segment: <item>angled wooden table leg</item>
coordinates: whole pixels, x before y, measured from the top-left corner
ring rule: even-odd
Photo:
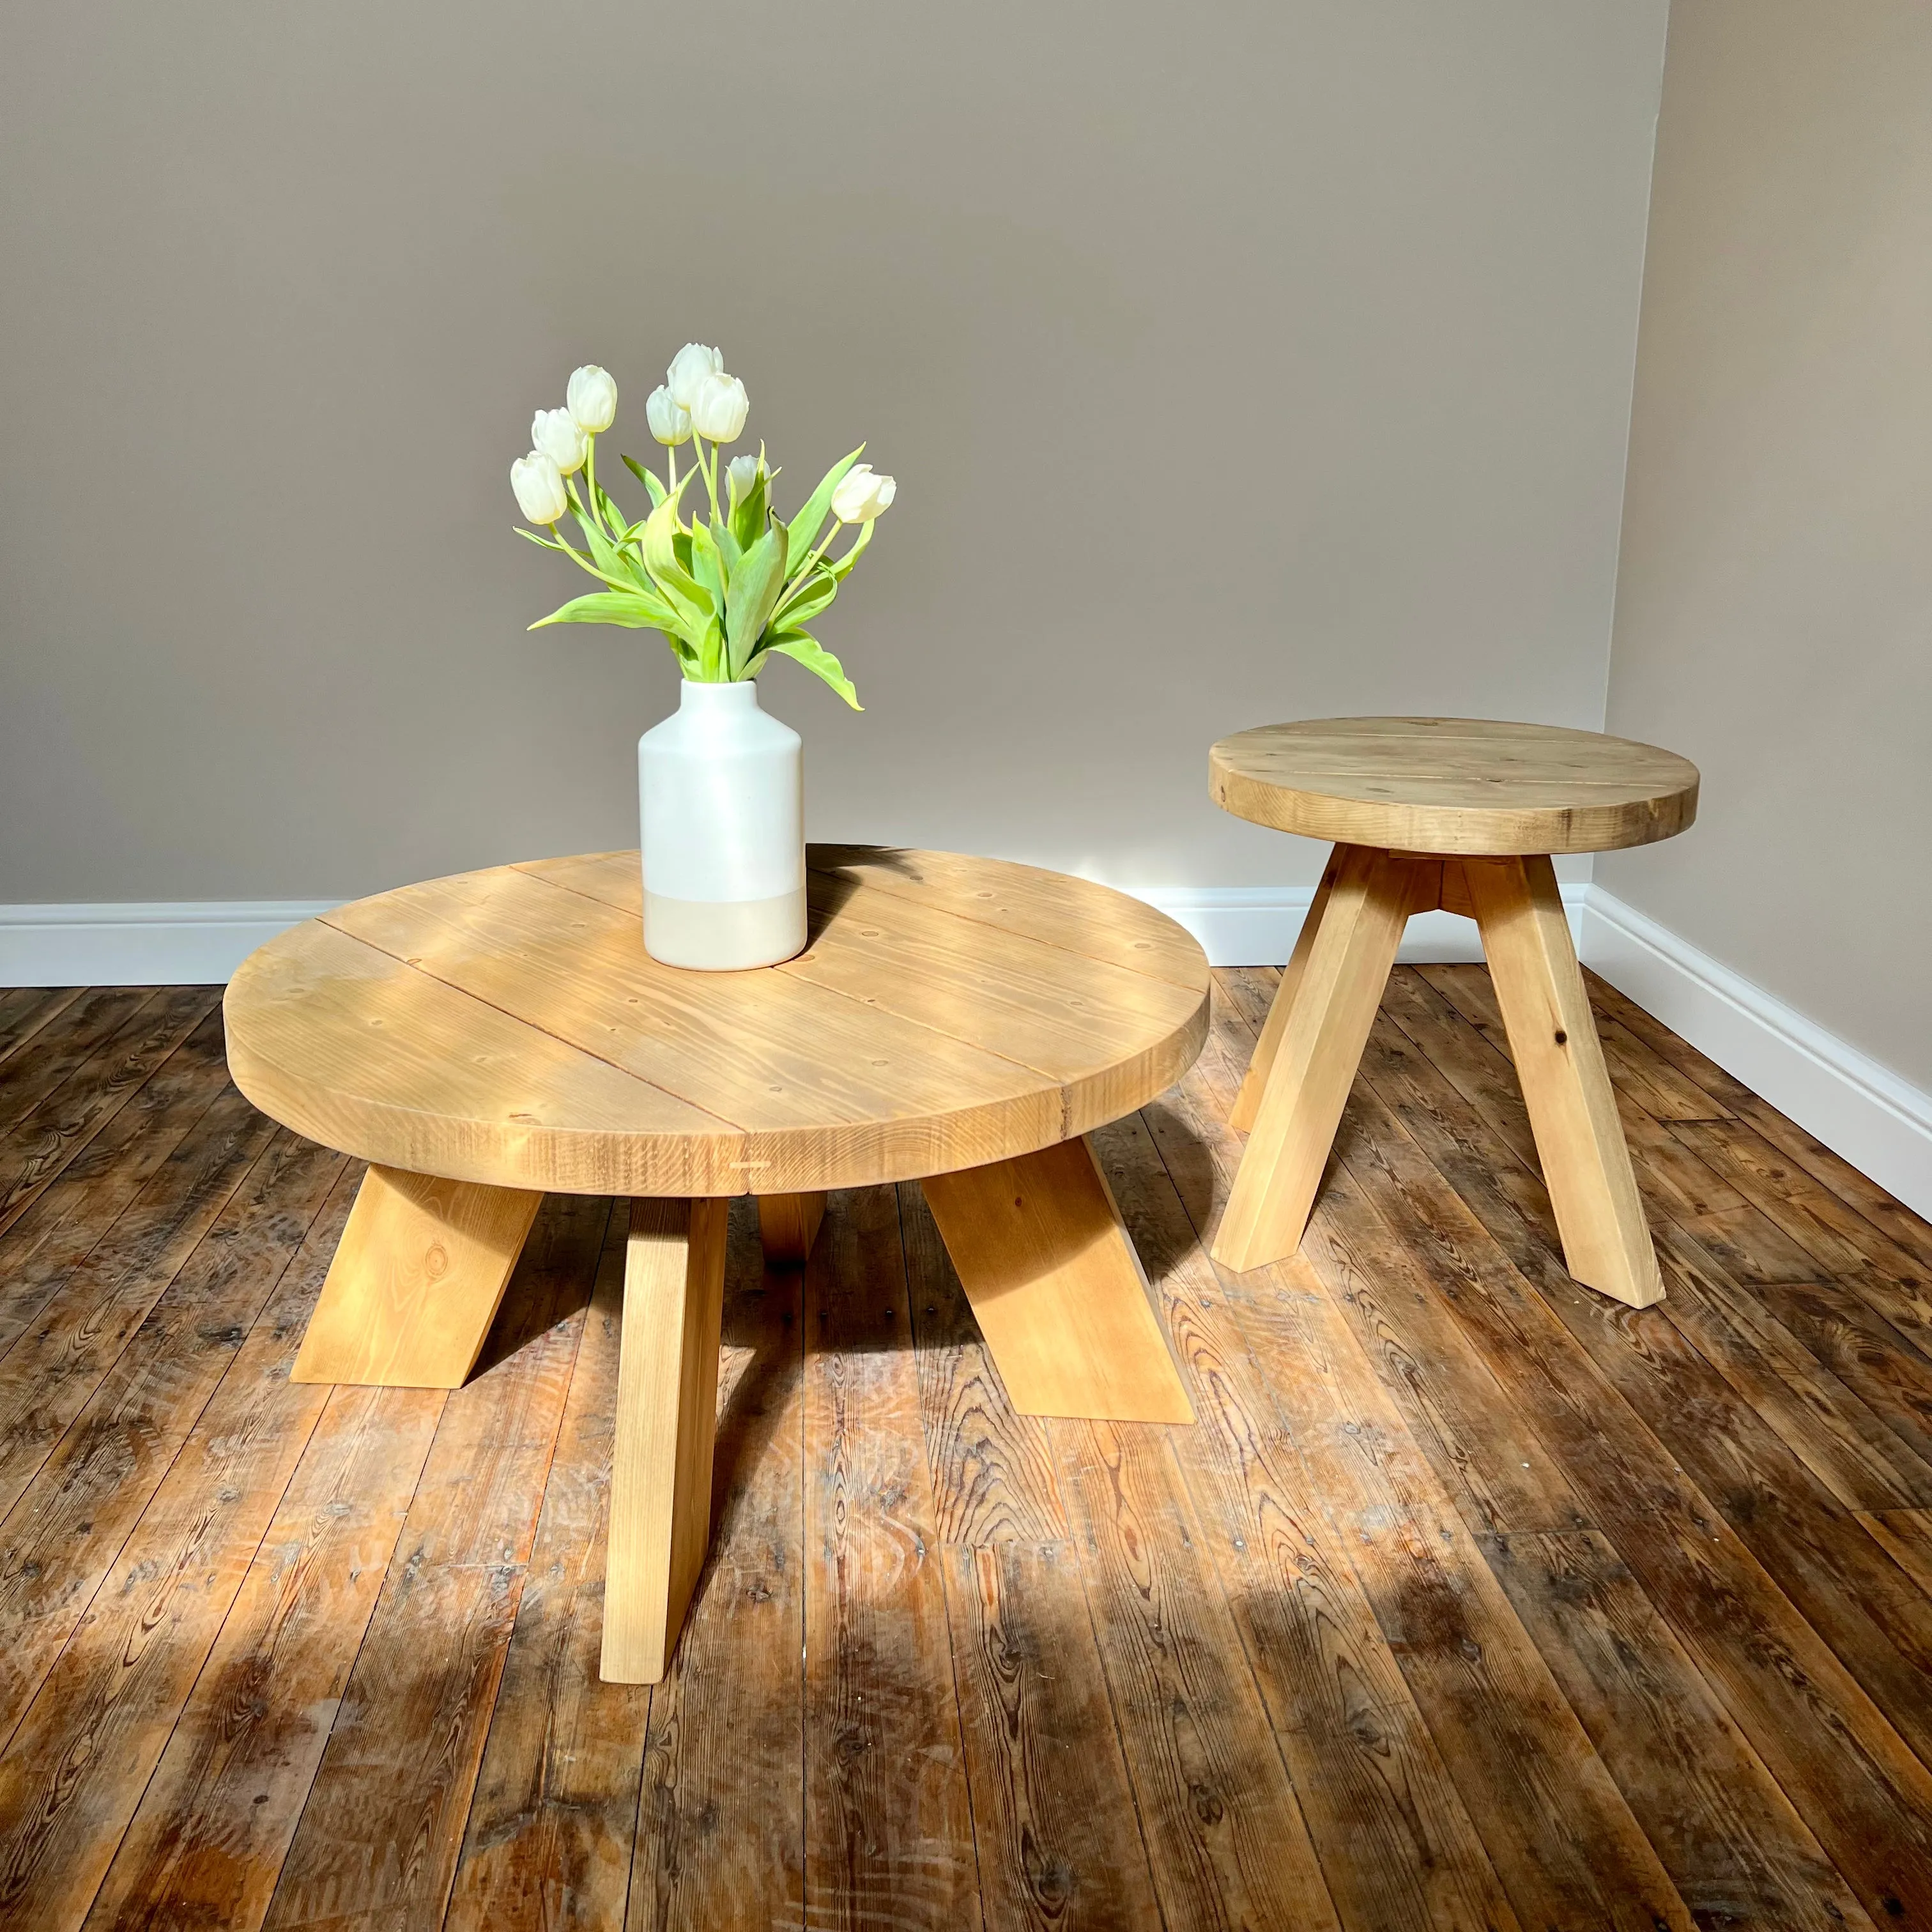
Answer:
[[[1570,1270],[1575,1280],[1635,1307],[1662,1300],[1664,1291],[1606,1065],[1549,857],[1465,860],[1463,868]]]
[[[295,1382],[454,1388],[461,1385],[475,1364],[542,1198],[542,1193],[454,1181],[372,1165],[364,1178],[291,1374]]]
[[[1419,890],[1419,861],[1368,848],[1338,846],[1326,906],[1298,982],[1245,1152],[1212,1249],[1216,1261],[1243,1270],[1282,1258],[1298,1246],[1381,997]]]
[[[1164,1423],[1191,1423],[1194,1418],[1137,1254],[1097,1162],[1084,1139],[1074,1139],[1030,1154],[925,1180],[926,1196],[1010,1397],[1021,1414]]]
[[[778,1268],[802,1266],[808,1259],[825,1211],[826,1193],[819,1192],[800,1194],[759,1196],[758,1206],[761,1243],[766,1264]]]
[[[1229,1125],[1239,1132],[1251,1130],[1287,1027],[1292,1006],[1324,914],[1342,854],[1348,848],[1334,847],[1298,934],[1229,1116]]]
[[[664,1676],[706,1555],[708,1542],[728,1203],[722,1199],[634,1199],[631,1204],[611,1486],[601,1670],[604,1681],[655,1684]]]

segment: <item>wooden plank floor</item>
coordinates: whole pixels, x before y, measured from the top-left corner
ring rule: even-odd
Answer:
[[[1097,1138],[1198,1411],[1191,1430],[1028,1420],[1010,1409],[916,1184],[836,1196],[806,1271],[764,1273],[748,1203],[733,1210],[713,1552],[670,1678],[652,1690],[597,1677],[625,1220],[601,1199],[547,1202],[475,1377],[455,1393],[304,1388],[287,1376],[359,1172],[256,1116],[226,1082],[213,992],[111,988],[0,992],[0,1928],[1298,1928],[1312,1932],[1657,1932],[1657,1928],[1932,1926],[1932,1228],[1605,986],[1592,985],[1669,1293],[1635,1312],[1569,1282],[1486,974],[1449,966],[1394,975],[1301,1256],[1235,1276],[1206,1254],[1240,1150],[1225,1120],[1276,976],[1220,974],[1209,1046],[1183,1085]]]

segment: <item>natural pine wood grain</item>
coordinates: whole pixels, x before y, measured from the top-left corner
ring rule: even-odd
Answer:
[[[0,1231],[16,1220],[202,1022],[216,1004],[212,988],[166,988],[141,1009],[0,1144]]]
[[[1162,1922],[1079,1580],[1077,1554],[1070,1544],[1010,1542],[947,1549],[944,1574],[966,1765],[973,1795],[979,1882],[988,1924],[1066,1932],[1157,1932]]]
[[[204,1341],[196,1375],[149,1397],[151,1449],[163,1460],[173,1416],[200,1411],[127,1543],[0,1760],[0,1815],[20,1818],[22,1828],[0,1850],[0,1910],[26,1923],[74,1923],[86,1912],[240,1588],[250,1564],[326,1405],[326,1394],[292,1384],[288,1371],[320,1277],[306,1244],[304,1256],[284,1271],[250,1258],[230,1272],[238,1294],[202,1304],[202,1336],[242,1337],[239,1346]],[[311,1190],[285,1194],[290,1208],[322,1206],[319,1246],[323,1256],[341,1225]],[[142,1490],[138,1465],[128,1469],[106,1510],[130,1508]],[[252,1318],[264,1284],[277,1292],[259,1321]],[[340,1180],[340,1159],[329,1162],[327,1179]]]
[[[994,1364],[920,1186],[902,1183],[898,1191],[919,1382],[921,1415],[940,1538],[946,1544],[977,1547],[1012,1541],[1044,1545],[1065,1540],[1069,1528],[1054,1478],[1050,1444],[1042,1420],[1017,1411]]]
[[[806,1611],[802,1280],[799,1270],[764,1271],[748,1202],[732,1214],[727,1248],[724,1342],[713,1472],[714,1538],[706,1574],[666,1678],[650,1690],[626,1923],[634,1931],[799,1925],[803,1914]]]
[[[768,971],[718,974],[685,973],[649,958],[639,938],[636,854],[535,862],[428,881],[346,905],[272,940],[242,965],[224,996],[231,1070],[244,1092],[283,1123],[380,1166],[494,1186],[679,1198],[802,1192],[919,1177],[1027,1154],[1070,1138],[1144,1103],[1191,1060],[1206,1024],[1207,962],[1196,944],[1162,914],[1108,889],[998,862],[932,854],[872,854],[842,866],[835,852],[812,848],[815,930],[804,953]]]
[[[1076,1138],[1030,1155],[928,1178],[922,1190],[1010,1400],[1021,1414],[1186,1424],[1193,1415],[1154,1307],[1140,1258],[1087,1142]]]
[[[119,1846],[86,1922],[89,1932],[128,1926],[216,1924],[248,1932],[262,1923],[444,1406],[442,1392],[346,1388],[326,1394],[321,1416]],[[312,1271],[317,1285],[327,1264],[326,1246]]]
[[[934,1510],[920,1435],[917,1373],[909,1348],[908,1306],[895,1193],[880,1187],[836,1198],[806,1272],[805,1389],[805,1924],[829,1927],[862,1924],[952,1929],[980,1922],[976,1864]]]
[[[914,1182],[833,1196],[808,1270],[766,1268],[752,1199],[729,1213],[707,1556],[668,1676],[648,1688],[599,1677],[626,1204],[593,1196],[544,1208],[472,1379],[455,1394],[296,1384],[286,1372],[359,1172],[262,1124],[223,1084],[214,1014],[125,1088],[0,1239],[0,1449],[23,1486],[0,1528],[0,1674],[25,1708],[0,1767],[0,1922],[52,1932],[456,1925],[1336,1925],[1347,1932],[1684,1922],[1832,1932],[1932,1922],[1932,1779],[1922,1760],[1932,1598],[1932,1364],[1922,1223],[1627,1004],[1586,981],[1670,1296],[1638,1312],[1571,1280],[1492,986],[1482,968],[1397,968],[1384,992],[1300,1260],[1224,1278],[1207,1257],[1243,1150],[1228,1119],[1280,974],[1222,975],[1202,1054],[1179,1083],[1094,1142],[1197,1419],[1189,1428],[1042,1423],[1016,1413]],[[86,1100],[158,1011],[82,994],[0,1002],[0,1029],[42,1016],[0,1064],[38,1096],[19,1126]],[[961,876],[895,874],[876,854],[860,862],[910,909],[945,896],[971,916]],[[1029,880],[1000,916],[1053,917]],[[107,1028],[77,1059],[59,1021]]]
[[[554,1456],[468,1821],[446,1924],[454,1930],[529,1924],[598,1932],[622,1924],[638,1813],[640,1735],[650,1696],[643,1688],[603,1682],[598,1668],[608,1531],[612,1420],[616,1406],[628,1216],[614,1212],[608,1221],[592,1298],[575,1356]]]
[[[602,1673],[613,1682],[655,1684],[664,1675],[708,1546],[728,1204],[722,1200],[630,1203],[621,1364],[617,1394],[602,1644]]]
[[[460,1388],[476,1363],[543,1196],[534,1192],[486,1187],[370,1166],[366,1172],[294,1369],[296,1379],[307,1382],[445,1388]]]
[[[610,1208],[604,1200],[556,1199],[539,1216],[512,1282],[497,1334],[512,1350],[445,1400],[442,1419],[265,1920],[265,1924],[439,1923],[447,1904],[509,1639]]]
[[[758,1210],[761,1241],[766,1262],[776,1266],[802,1266],[808,1258],[823,1220],[825,1207],[825,1194],[821,1191],[804,1194],[766,1196],[759,1198]]]
[[[1636,1308],[1661,1299],[1664,1290],[1630,1160],[1550,862],[1540,856],[1465,862],[1469,890],[1570,1270],[1576,1279]]]
[[[1348,1551],[1280,1413],[1266,1370],[1299,1367],[1256,1359],[1188,1224],[1186,1208],[1154,1153],[1144,1124],[1124,1122],[1102,1138],[1130,1224],[1148,1252],[1165,1257],[1159,1287],[1201,1420],[1173,1448],[1198,1510],[1330,1891],[1344,1923],[1497,1928],[1517,1922],[1456,1785],[1376,1620]]]
[[[1640,844],[1676,836],[1695,819],[1700,774],[1688,760],[1656,747],[1591,732],[1539,724],[1454,718],[1335,718],[1257,728],[1218,741],[1210,751],[1210,794],[1225,810],[1279,830],[1338,842],[1441,854],[1580,854]]]
[[[1238,1271],[1291,1255],[1299,1244],[1324,1170],[1336,1129],[1416,893],[1413,867],[1385,854],[1353,847],[1339,854],[1322,923],[1295,986],[1283,1052],[1271,1067],[1240,1170],[1213,1240],[1216,1260]]]

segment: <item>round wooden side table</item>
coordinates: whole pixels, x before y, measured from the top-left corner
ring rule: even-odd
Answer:
[[[1193,1419],[1138,1260],[1084,1134],[1152,1100],[1192,1064],[1208,1027],[1208,964],[1193,939],[1163,915],[1106,887],[1018,866],[931,852],[818,846],[808,853],[812,941],[782,967],[715,975],[665,968],[644,952],[635,852],[535,862],[430,881],[350,904],[279,936],[244,962],[224,998],[230,1066],[238,1087],[261,1110],[298,1132],[370,1162],[298,1354],[298,1381],[457,1387],[474,1365],[544,1190],[631,1197],[602,1653],[606,1679],[656,1682],[666,1669],[707,1547],[728,1198],[754,1193],[769,1260],[804,1261],[830,1189],[919,1178],[1010,1397],[1021,1412],[1169,1422]]]
[[[1586,731],[1518,723],[1420,717],[1336,718],[1258,728],[1220,740],[1210,750],[1210,795],[1230,813],[1279,830],[1334,842],[1331,854],[1239,1094],[1232,1123],[1250,1136],[1214,1247],[1217,1260],[1240,1270],[1282,1258],[1298,1247],[1378,1004],[1409,915],[1438,908],[1474,917],[1480,934],[1570,1272],[1576,1280],[1636,1307],[1660,1300],[1664,1292],[1550,856],[1634,846],[1675,836],[1694,819],[1700,776],[1694,765],[1658,748]]]

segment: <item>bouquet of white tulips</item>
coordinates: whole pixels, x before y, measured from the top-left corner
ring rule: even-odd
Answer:
[[[749,405],[743,382],[724,372],[719,350],[692,343],[680,351],[645,406],[650,433],[667,452],[664,478],[626,454],[621,460],[649,492],[652,508],[640,522],[629,521],[596,478],[596,440],[615,420],[617,386],[604,369],[586,365],[571,375],[565,407],[536,413],[531,452],[512,465],[512,486],[524,517],[549,532],[519,531],[533,543],[566,554],[604,588],[573,599],[530,628],[562,622],[605,623],[661,631],[688,679],[715,683],[753,679],[774,652],[794,658],[814,672],[856,710],[856,694],[839,662],[805,626],[829,605],[872,537],[874,520],[894,500],[896,481],[857,461],[864,445],[835,464],[788,525],[772,509],[766,454],[737,456],[720,470],[719,449],[742,434]],[[711,514],[683,521],[680,506],[694,478],[702,478]],[[855,525],[859,534],[840,556],[827,554],[838,532]],[[575,520],[586,547],[580,550],[559,532],[566,513]],[[680,478],[676,451],[692,442],[694,461]]]

